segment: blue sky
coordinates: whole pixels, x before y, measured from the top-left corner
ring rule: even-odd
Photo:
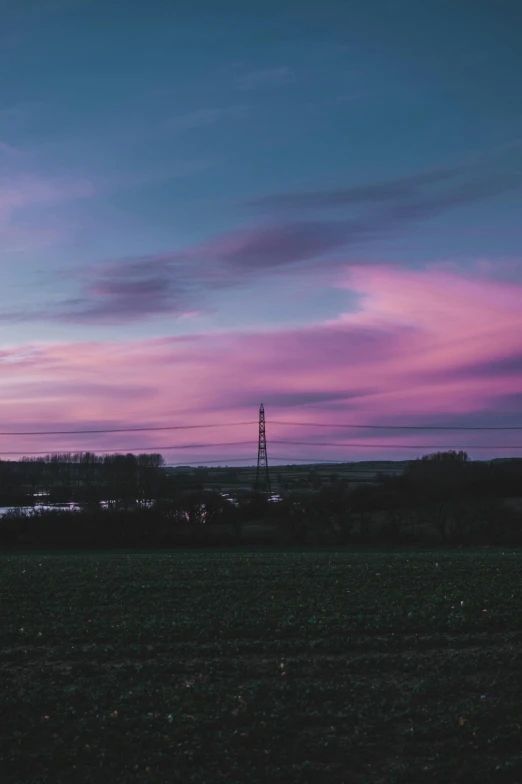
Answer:
[[[368,310],[387,269],[399,275],[425,273],[424,296],[438,274],[484,286],[522,286],[520,271],[522,157],[521,54],[519,36],[522,13],[518,2],[412,2],[196,2],[53,0],[1,2],[0,67],[5,77],[0,84],[0,348],[25,353],[28,346],[75,345],[121,343],[123,354],[132,342],[202,335],[210,341],[236,335],[302,330],[303,363],[310,330],[351,319],[382,321],[384,315]],[[498,355],[518,354],[518,346],[500,336]],[[112,422],[116,414],[101,404],[96,418]],[[353,269],[366,270],[365,282],[347,282]],[[473,348],[468,362],[485,361]],[[34,417],[48,418],[37,404]],[[37,399],[38,380],[28,400]]]

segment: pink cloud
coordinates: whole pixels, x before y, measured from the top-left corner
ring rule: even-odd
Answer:
[[[346,287],[355,289],[363,294],[363,312],[355,314],[341,316],[340,323],[360,326],[395,325],[415,327],[424,350],[416,358],[416,370],[439,368],[442,372],[465,363],[478,362],[519,351],[522,345],[520,334],[522,323],[522,313],[519,306],[522,289],[520,284],[503,282],[484,277],[474,279],[444,270],[414,271],[381,266],[352,268],[346,277]]]
[[[483,278],[474,280],[440,269],[415,272],[381,267],[349,269],[342,285],[358,292],[363,300],[360,312],[342,314],[335,322],[296,329],[227,332],[142,341],[45,344],[5,348],[0,353],[0,412],[5,430],[29,430],[212,424],[256,420],[259,402],[266,403],[271,455],[356,459],[393,456],[392,450],[321,447],[318,442],[429,444],[517,443],[516,433],[422,433],[336,430],[332,424],[347,422],[362,424],[468,423],[474,415],[479,424],[499,422],[499,400],[516,399],[522,388],[522,370],[517,369],[522,353],[522,286]],[[184,461],[246,456],[256,459],[256,425],[220,429],[112,435],[0,439],[0,451],[50,449],[127,449],[161,447],[171,460]],[[230,442],[250,440],[249,446],[175,452],[164,447],[189,443]],[[320,422],[324,430],[271,424],[271,419]],[[276,444],[274,440],[296,440],[317,443],[316,447]]]

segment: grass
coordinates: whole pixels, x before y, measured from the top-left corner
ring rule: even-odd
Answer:
[[[3,784],[48,782],[123,783],[193,782],[197,784],[287,782],[380,784],[386,782],[522,782],[522,554],[509,551],[405,552],[294,551],[197,551],[162,553],[21,554],[0,556],[0,761]]]

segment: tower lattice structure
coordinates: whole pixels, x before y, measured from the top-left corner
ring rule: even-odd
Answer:
[[[259,429],[258,452],[257,469],[256,473],[255,488],[256,493],[260,490],[261,485],[264,485],[264,489],[271,495],[270,481],[268,467],[266,440],[265,415],[263,403],[259,410]]]

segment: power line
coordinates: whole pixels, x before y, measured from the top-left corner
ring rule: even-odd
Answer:
[[[88,434],[147,432],[169,431],[208,428],[241,426],[258,424],[257,420],[226,423],[213,423],[190,425],[155,427],[114,428],[108,428],[68,430],[32,431],[0,431],[0,436],[26,436]],[[267,420],[267,424],[306,427],[360,429],[383,430],[440,430],[463,431],[515,431],[522,430],[522,426],[501,426],[497,427],[483,426],[406,425],[370,425],[343,423],[338,424],[329,423],[296,422],[277,420]]]
[[[271,439],[270,443],[275,444],[313,446],[325,446],[365,448],[386,448],[409,449],[437,449],[439,450],[450,449],[522,449],[522,446],[512,445],[440,445],[430,445],[424,444],[420,445],[400,444],[384,444],[343,442],[345,443],[333,442],[307,442],[297,441],[277,440]]]
[[[272,456],[270,461],[279,460],[285,460],[289,463],[304,462],[312,464],[319,463],[323,463],[329,465],[344,465],[349,464],[349,461],[341,460],[337,460],[315,459],[299,457],[276,457]],[[199,461],[171,464],[164,465],[166,468],[184,466],[200,466],[204,467],[211,464],[223,464],[224,459],[211,461],[206,460],[204,465]],[[226,458],[226,463],[239,462],[246,460],[252,460],[251,456],[242,458]],[[351,469],[352,473],[358,472],[363,473],[368,473],[371,469]],[[256,469],[256,463],[243,467],[248,468]]]
[[[177,426],[155,427],[147,427],[107,429],[109,428],[85,430],[51,431],[42,431],[0,432],[0,436],[53,435],[86,434],[115,433],[158,431],[169,431],[189,429],[194,429],[210,427],[229,427],[243,425],[252,425],[257,424],[257,421],[244,421],[246,422],[220,423]]]
[[[285,425],[314,427],[329,428],[347,428],[370,429],[401,430],[441,430],[464,431],[501,431],[522,430],[522,426],[504,426],[500,427],[478,426],[468,426],[416,425],[407,426],[391,425],[340,424],[300,422],[295,422],[276,420],[267,420],[268,424],[272,425],[276,424]]]
[[[210,460],[205,460],[205,466],[199,461],[188,462],[172,464],[166,464],[164,467],[170,468],[168,467],[191,466],[200,466],[204,467],[208,464],[221,464],[225,462],[229,463],[234,462],[240,462],[246,460],[252,460],[252,457],[245,457],[241,458],[229,458],[218,460],[208,461]],[[254,464],[251,466],[244,466],[255,468]],[[280,459],[286,459],[285,457]]]
[[[182,449],[240,446],[244,445],[253,446],[255,442],[249,441],[231,442],[200,444],[191,444],[160,446],[125,447],[84,450],[78,449],[63,449],[55,451],[24,451],[16,452],[10,451],[0,452],[0,455],[54,455],[96,453],[111,454],[123,454],[122,449],[126,453],[141,452]]]
[[[83,454],[87,453],[118,454],[140,452],[161,452],[182,449],[215,448],[237,446],[254,446],[256,442],[248,441],[241,442],[230,442],[199,444],[167,445],[157,446],[125,447],[84,450],[78,449],[64,449],[52,451],[48,450],[40,451],[22,451],[18,452],[10,451],[0,452],[0,455],[15,455],[20,456],[45,455]],[[518,445],[435,445],[385,444],[344,442],[340,443],[334,442],[312,442],[277,440],[271,440],[272,444],[307,446],[316,446],[359,448],[375,448],[412,449],[423,450],[434,449],[438,450],[459,449],[468,449],[521,450],[522,446]],[[275,460],[275,455],[270,457]]]

